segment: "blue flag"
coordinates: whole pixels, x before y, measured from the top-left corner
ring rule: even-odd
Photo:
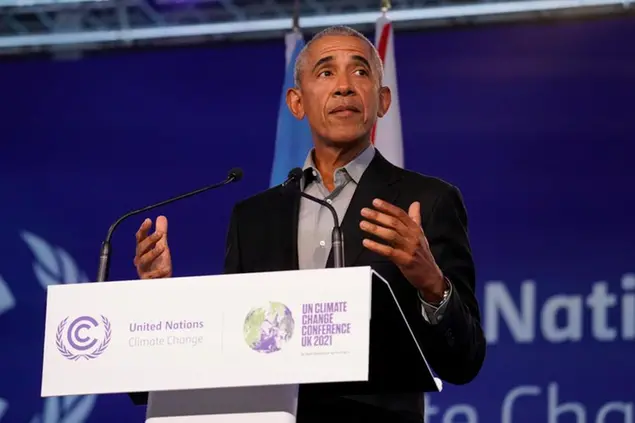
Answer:
[[[294,31],[285,35],[286,47],[286,68],[279,109],[273,166],[270,183],[271,187],[280,184],[286,180],[288,173],[292,168],[302,166],[312,146],[312,139],[307,119],[298,120],[290,112],[286,104],[286,91],[294,86],[294,67],[296,58],[305,44],[302,34],[298,31]]]

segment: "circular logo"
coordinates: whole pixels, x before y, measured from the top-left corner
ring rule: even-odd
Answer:
[[[262,353],[271,353],[279,351],[285,343],[289,341],[293,334],[295,323],[291,311],[284,304],[277,302],[271,302],[266,306],[252,309],[247,315],[244,324],[243,332],[246,343],[253,350]]]
[[[81,358],[92,359],[99,357],[105,351],[109,344],[111,339],[111,325],[109,321],[104,315],[100,316],[101,323],[91,316],[81,316],[68,323],[69,317],[62,320],[58,326],[56,333],[56,346],[59,352],[67,359],[76,361]]]

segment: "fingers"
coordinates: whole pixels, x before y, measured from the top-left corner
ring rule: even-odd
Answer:
[[[418,202],[413,202],[410,206],[408,212],[409,217],[415,222],[417,226],[421,226],[421,210],[420,203]]]
[[[405,211],[398,207],[381,200],[375,199],[372,204],[378,209],[365,208],[361,210],[361,215],[365,217],[367,220],[360,222],[361,229],[368,233],[373,234],[391,243],[402,245],[407,242],[414,236],[414,228],[418,227],[411,218]]]
[[[138,244],[142,241],[147,237],[148,232],[152,225],[152,221],[149,219],[145,219],[136,233],[136,237],[137,243]]]
[[[138,257],[146,253],[148,250],[153,248],[157,245],[161,245],[167,248],[167,236],[168,222],[166,216],[159,216],[156,221],[156,230],[152,235],[148,236],[148,232],[152,226],[152,219],[145,219],[142,223],[136,234],[137,245],[136,252],[136,256]]]
[[[154,260],[155,260],[165,251],[167,247],[160,245],[156,246],[156,247],[141,255],[136,256],[134,262],[135,266],[141,269],[146,269],[150,267]]]
[[[378,199],[374,199],[372,205],[378,210],[383,213],[396,218],[405,224],[410,221],[410,216],[402,209],[385,201]]]
[[[371,230],[379,228],[379,226],[373,223],[377,223],[385,228],[389,228],[395,232],[402,234],[407,230],[407,226],[398,218],[394,216],[379,212],[379,211],[368,208],[363,208],[360,214],[370,221],[366,228],[362,227],[362,229],[367,230]]]
[[[360,223],[360,228],[366,232],[375,235],[391,244],[395,244],[399,243],[402,238],[396,230],[378,225],[374,223],[368,221],[362,220]]]
[[[156,220],[156,232],[160,233],[164,235],[157,243],[157,245],[161,245],[167,247],[167,239],[168,221],[166,217],[164,216],[159,216]]]
[[[148,272],[143,275],[143,279],[156,279],[170,277],[171,275],[171,270],[168,268],[161,268],[163,269],[158,269]]]
[[[165,234],[158,232],[154,232],[152,235],[148,236],[142,241],[137,245],[136,252],[136,256],[140,257],[150,250],[155,248],[162,241],[165,236]],[[164,247],[168,244],[164,242],[160,245]]]
[[[165,234],[165,241],[167,242],[168,225],[168,221],[166,217],[164,216],[158,216],[156,222],[156,232],[159,232]]]
[[[410,255],[404,251],[393,247],[388,245],[382,244],[369,239],[363,239],[363,245],[370,250],[378,254],[386,257],[390,259],[398,265],[404,265],[408,263],[410,259]]]
[[[168,222],[166,216],[159,216],[156,221],[156,231],[150,235],[148,234],[152,226],[152,219],[144,219],[136,234],[136,252],[134,260],[134,264],[137,268],[139,276],[143,279],[147,279],[162,278],[171,276],[171,265],[163,265],[157,261],[168,248],[167,243],[167,236]],[[152,267],[160,267],[155,269]]]
[[[416,202],[412,203],[407,212],[396,206],[377,199],[372,202],[377,209],[363,208],[361,213],[367,220],[360,221],[360,228],[367,233],[372,234],[383,240],[386,244],[368,239],[363,239],[363,245],[369,249],[379,254],[390,258],[397,263],[408,263],[413,253],[421,246],[423,235],[420,223],[420,204]]]

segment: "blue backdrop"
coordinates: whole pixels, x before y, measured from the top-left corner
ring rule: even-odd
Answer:
[[[478,274],[478,290],[490,349],[480,377],[468,386],[446,388],[442,394],[428,396],[429,422],[576,423],[633,423],[635,392],[632,359],[635,336],[635,200],[633,194],[635,144],[635,42],[635,18],[471,28],[395,34],[407,168],[444,178],[460,187],[467,203]],[[240,184],[166,207],[176,275],[217,274],[221,269],[228,216],[234,201],[268,188],[284,63],[284,41],[277,41],[149,51],[107,52],[75,62],[54,62],[38,58],[0,62],[2,79],[0,169],[0,422],[25,423],[143,421],[144,409],[134,408],[124,395],[43,400],[39,396],[46,285],[94,279],[99,246],[111,222],[123,212],[224,178],[229,167],[242,166],[246,176]],[[134,234],[144,215],[123,224],[113,238],[113,279],[133,279]]]

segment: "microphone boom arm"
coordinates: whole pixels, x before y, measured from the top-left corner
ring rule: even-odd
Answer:
[[[107,280],[109,272],[111,247],[110,242],[115,230],[122,222],[128,218],[182,199],[190,197],[212,189],[218,188],[230,183],[240,180],[242,177],[242,169],[235,168],[230,171],[227,178],[222,182],[206,186],[197,190],[179,195],[155,204],[149,205],[139,209],[128,212],[115,221],[108,230],[106,237],[101,246],[97,278],[96,282],[103,282]]]

